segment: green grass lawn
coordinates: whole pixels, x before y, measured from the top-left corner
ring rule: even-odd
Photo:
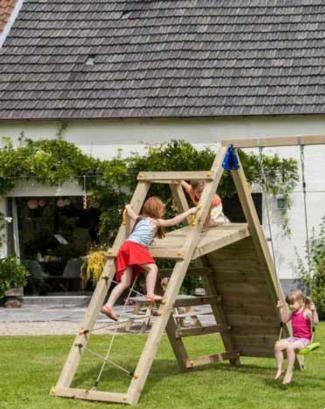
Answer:
[[[274,370],[273,359],[242,358],[242,367],[232,367],[227,362],[204,367],[184,373],[178,371],[168,340],[164,337],[138,406],[140,408],[181,409],[185,408],[252,409],[325,409],[325,324],[320,324],[317,333],[317,340],[323,343],[321,348],[308,356],[306,361],[307,369],[303,372],[295,372],[293,384],[285,388],[280,383],[273,380]],[[120,405],[100,403],[51,397],[48,393],[51,387],[55,384],[72,342],[73,338],[69,336],[44,336],[40,337],[0,337],[0,409],[31,409],[102,408],[106,406],[111,408],[124,407]],[[114,345],[112,358],[132,370],[136,364],[137,358],[145,339],[143,335],[118,336]],[[90,388],[102,363],[95,357],[86,352],[74,382],[75,387]],[[221,351],[220,341],[214,335],[186,339],[186,344],[192,356]],[[97,389],[121,392],[125,391],[129,380],[125,374],[109,366],[104,372],[102,381]],[[109,342],[109,336],[92,336],[90,347],[100,353],[104,354]]]

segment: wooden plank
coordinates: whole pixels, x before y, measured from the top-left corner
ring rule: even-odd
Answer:
[[[186,275],[203,275],[211,273],[211,270],[203,267],[195,267],[189,266]],[[159,275],[161,278],[166,277],[170,277],[173,271],[173,269],[169,268],[161,268],[163,269],[159,269]]]
[[[182,337],[186,337],[202,335],[217,333],[222,333],[227,332],[232,328],[229,326],[221,324],[217,324],[217,325],[206,326],[190,328],[178,329],[176,331],[176,338]]]
[[[248,347],[242,347],[244,348],[239,348],[240,357],[241,356],[251,357],[270,358],[274,358],[274,353],[273,348],[265,349],[267,348],[260,348],[252,347],[254,348]]]
[[[173,200],[179,212],[183,212],[188,210],[189,208],[188,202],[183,189],[181,185],[179,183],[177,184],[171,184],[169,185],[172,193]],[[188,216],[187,220],[188,224],[191,224],[192,216]]]
[[[202,356],[198,358],[188,360],[187,364],[187,368],[191,368],[198,367],[204,365],[210,364],[227,360],[235,360],[239,358],[240,357],[239,353],[235,352],[229,353],[230,352],[225,352],[223,353],[215,354]]]
[[[214,277],[214,273],[209,275],[202,277],[202,279],[207,295],[220,294],[219,290],[216,284]],[[221,304],[211,305],[212,311],[214,316],[217,323],[222,324],[228,326],[229,324]],[[221,333],[221,336],[226,352],[231,353],[235,351],[234,337],[232,335],[232,331],[230,332]],[[208,259],[206,256],[201,258],[202,264],[206,267],[214,269],[214,266],[210,264]],[[234,365],[240,365],[240,361],[239,357],[234,359],[230,359],[230,363]]]
[[[175,323],[174,318],[170,315],[166,328],[166,332],[167,334],[175,356],[180,370],[185,370],[187,367],[188,355],[184,344],[181,338],[176,336],[177,327]]]
[[[239,139],[224,140],[221,142],[222,146],[228,146],[232,144],[235,148],[246,148],[269,147],[294,146],[303,145],[321,145],[325,144],[325,136],[321,135],[314,135],[310,136],[275,137],[271,138],[263,137],[259,138]]]
[[[158,312],[158,316],[152,327],[135,371],[136,376],[132,380],[128,390],[129,399],[132,404],[137,403],[141,394],[157,350],[160,341],[168,321],[177,295],[184,279],[194,251],[198,243],[204,222],[208,214],[210,208],[210,204],[220,181],[223,170],[221,165],[225,155],[226,150],[222,147],[216,156],[212,166],[211,171],[213,178],[212,182],[207,182],[200,199],[199,203],[201,206],[197,214],[197,223],[193,226],[184,246],[185,257],[182,261],[177,261],[175,265],[174,271],[168,283],[164,296],[163,302],[160,306]]]
[[[243,239],[249,236],[250,234],[247,226],[243,226],[243,227],[234,231],[229,231],[221,237],[219,238],[208,237],[204,238],[199,241],[197,249],[194,254],[193,259],[201,256],[238,241]]]
[[[152,183],[159,182],[163,181],[169,183],[173,183],[174,181],[189,180],[213,180],[213,175],[211,171],[168,171],[146,172],[140,172],[138,175],[138,181],[149,181]]]
[[[196,306],[210,304],[208,305],[220,303],[222,298],[220,296],[216,295],[208,295],[210,296],[206,296],[198,297],[200,296],[195,296],[191,298],[181,299],[177,299],[174,304],[175,308],[176,307]]]
[[[73,388],[69,388],[56,386],[51,392],[54,396],[62,397],[66,397],[87,400],[106,402],[112,402],[128,404],[128,399],[127,394],[121,393],[115,393],[92,390],[89,390]]]
[[[273,260],[272,260],[264,234],[258,218],[255,206],[248,188],[248,184],[241,165],[240,163],[240,169],[231,172],[237,191],[245,217],[247,221],[251,235],[256,251],[258,258],[264,268],[262,270],[269,288],[269,292],[275,315],[280,322],[280,317],[279,312],[276,306],[278,298],[286,306],[283,292],[277,277]],[[289,329],[286,325],[285,332],[289,335]]]

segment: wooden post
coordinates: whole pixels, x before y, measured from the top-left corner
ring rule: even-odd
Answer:
[[[149,335],[135,371],[135,375],[130,384],[128,391],[128,401],[132,404],[137,403],[142,391],[154,359],[160,341],[169,319],[175,300],[185,276],[194,251],[195,251],[204,222],[210,209],[210,204],[218,185],[223,172],[222,163],[226,150],[225,148],[221,148],[215,158],[211,171],[213,177],[213,181],[207,183],[202,193],[199,204],[201,206],[198,211],[197,217],[197,221],[188,237],[185,246],[185,255],[183,260],[176,262],[173,273],[170,279],[161,305],[158,312],[158,316],[153,326]]]

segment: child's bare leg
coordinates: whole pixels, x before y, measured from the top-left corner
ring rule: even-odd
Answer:
[[[294,342],[289,344],[286,349],[287,351],[288,366],[286,372],[283,382],[283,384],[290,384],[292,380],[294,364],[295,363],[296,355],[295,351],[304,348],[304,344],[300,341],[296,341]]]
[[[287,348],[288,344],[288,341],[284,339],[283,340],[277,341],[274,348],[274,352],[275,356],[276,364],[277,371],[274,379],[279,379],[283,372],[282,366],[283,364],[283,353],[282,351]]]
[[[111,292],[111,293],[106,303],[102,308],[102,312],[109,316],[111,318],[116,320],[118,318],[112,309],[112,308],[115,304],[117,300],[128,287],[130,286],[132,277],[132,268],[127,268],[123,273],[120,283],[115,286]]]
[[[142,265],[142,266],[146,271],[147,272],[146,279],[146,284],[147,296],[148,298],[152,298],[152,300],[160,300],[163,298],[160,296],[154,294],[156,293],[154,293],[157,277],[158,272],[158,268],[156,264],[148,264],[146,265]]]

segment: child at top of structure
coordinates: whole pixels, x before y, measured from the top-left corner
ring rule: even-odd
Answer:
[[[138,276],[142,272],[146,272],[146,280],[147,302],[159,301],[163,297],[154,294],[154,291],[157,278],[158,268],[148,248],[156,236],[161,239],[164,235],[163,228],[176,225],[186,219],[189,215],[193,214],[197,211],[196,206],[170,219],[162,219],[165,209],[165,205],[157,196],[152,196],[145,201],[142,211],[140,215],[136,214],[128,204],[125,208],[128,216],[136,222],[132,232],[119,248],[115,261],[116,272],[115,279],[118,283],[114,288],[111,293],[106,304],[102,308],[101,312],[116,321],[118,318],[113,309],[113,307],[119,297],[130,285]]]
[[[275,377],[278,380],[283,373],[282,367],[283,361],[283,350],[286,350],[287,354],[288,364],[283,384],[289,384],[292,379],[294,363],[296,358],[296,351],[304,348],[311,343],[313,335],[312,334],[312,326],[319,323],[318,315],[314,304],[310,298],[305,296],[300,290],[293,290],[287,295],[286,299],[290,312],[291,313],[286,312],[283,305],[279,300],[277,306],[279,309],[281,320],[284,323],[291,321],[292,326],[293,336],[286,339],[282,339],[276,342],[274,350],[277,370]]]
[[[215,226],[231,222],[229,220],[223,213],[222,201],[219,195],[215,194],[211,202],[211,207],[210,211],[204,226],[206,229],[209,225],[211,226]],[[181,184],[184,189],[191,199],[194,204],[198,205],[202,193],[205,186],[205,180],[194,180],[189,183],[185,182],[187,181],[182,181]]]

